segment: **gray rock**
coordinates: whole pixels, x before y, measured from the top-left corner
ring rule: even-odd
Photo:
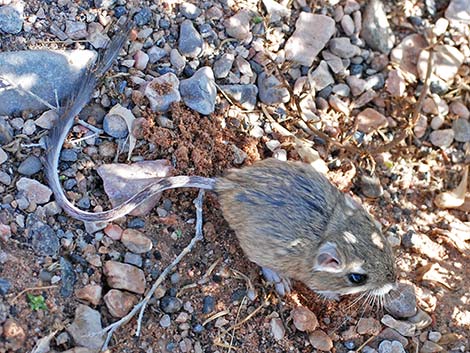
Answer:
[[[69,162],[73,162],[77,161],[78,157],[78,153],[76,150],[70,149],[62,149],[61,153],[60,154],[60,158],[62,161]]]
[[[35,122],[36,126],[40,127],[44,129],[51,129],[54,125],[55,123],[58,119],[58,115],[56,111],[52,110],[47,110],[49,111],[45,111]]]
[[[138,267],[142,267],[142,263],[143,261],[141,256],[140,255],[129,252],[126,252],[124,258],[124,262]]]
[[[182,301],[178,298],[170,296],[164,296],[160,301],[160,307],[162,311],[168,314],[177,312],[181,309],[183,305]]]
[[[388,327],[389,327],[395,330],[402,335],[408,337],[413,337],[416,331],[416,326],[412,323],[394,319],[393,317],[387,314],[381,319],[382,323]]]
[[[57,256],[60,246],[59,239],[55,231],[48,225],[41,222],[35,222],[32,226],[30,232],[30,236],[32,240],[32,244],[33,248],[37,254],[41,255],[52,256]]]
[[[180,31],[178,43],[178,48],[180,53],[185,56],[194,58],[198,56],[202,51],[204,42],[201,36],[198,31],[194,27],[192,21],[188,20],[184,20],[180,27]]]
[[[258,77],[257,81],[259,93],[259,97],[262,102],[269,105],[273,105],[288,102],[290,99],[290,95],[288,89],[282,86],[282,84],[276,77],[272,75],[268,76],[264,71]]]
[[[22,1],[18,1],[17,3],[5,6],[0,6],[0,30],[7,33],[16,34],[21,32],[23,25],[23,14],[24,4]]]
[[[167,73],[163,75],[152,80],[151,82],[147,84],[144,90],[144,94],[149,100],[152,111],[165,112],[169,109],[171,104],[175,102],[179,102],[181,98],[179,91],[179,81],[176,75],[172,73]]]
[[[215,103],[217,92],[213,72],[211,68],[206,66],[197,70],[191,78],[180,81],[180,93],[185,104],[190,108],[204,115],[208,115],[214,112],[215,108]]]
[[[100,8],[105,8],[107,9],[112,7],[116,2],[116,0],[94,0],[95,7]]]
[[[452,143],[454,139],[454,130],[452,129],[444,129],[442,130],[438,130],[431,132],[429,138],[432,144],[438,147],[449,147]]]
[[[0,116],[0,145],[4,145],[10,143],[13,139],[14,132],[13,129],[8,121],[5,117]],[[0,100],[0,110],[1,110],[3,102]],[[1,100],[2,95],[0,90],[0,98]],[[0,82],[0,88],[1,86],[1,80]],[[1,72],[1,67],[0,70]]]
[[[383,195],[383,189],[381,185],[380,179],[374,176],[363,175],[362,177],[361,175],[361,190],[363,194],[367,197],[372,198],[377,198]]]
[[[35,174],[39,172],[42,168],[42,163],[39,158],[33,155],[30,155],[22,162],[18,168],[18,172],[23,175],[30,176]]]
[[[397,289],[393,291],[385,305],[385,310],[389,313],[394,317],[398,319],[404,318],[408,318],[415,315],[417,311],[416,298],[413,286],[406,284],[400,283]]]
[[[11,176],[8,174],[2,171],[0,171],[0,183],[9,186],[11,184],[12,180]]]
[[[460,118],[456,120],[452,123],[452,128],[454,132],[454,137],[456,141],[461,142],[469,142],[470,140],[470,122],[464,118]]]
[[[396,341],[389,341],[385,340],[380,343],[380,344],[378,348],[378,352],[381,353],[406,353],[403,346],[400,342]]]
[[[330,85],[334,84],[335,81],[329,70],[328,65],[326,61],[322,60],[317,67],[311,74],[310,77],[314,83],[314,87],[316,91],[319,91]]]
[[[0,165],[6,162],[8,159],[9,158],[7,153],[0,147]]]
[[[197,6],[193,4],[188,2],[185,2],[180,5],[180,10],[182,15],[188,19],[193,20],[200,16],[201,12],[201,11]]]
[[[84,39],[88,36],[87,28],[87,24],[83,22],[73,21],[66,20],[66,27],[65,32],[67,36],[71,39],[75,40]]]
[[[470,24],[470,0],[451,0],[449,5],[445,13],[445,17],[450,20],[455,20],[459,21],[463,23]]]
[[[329,45],[330,51],[334,54],[342,58],[351,58],[360,54],[360,48],[352,44],[351,43],[350,38],[346,37],[337,37],[339,38],[334,38],[330,40]]]
[[[177,49],[172,49],[170,52],[170,61],[172,65],[178,73],[181,73],[184,69],[186,65],[186,58],[182,55],[180,53]]]
[[[76,310],[74,320],[72,324],[66,328],[67,332],[73,337],[75,344],[88,348],[94,351],[100,350],[105,340],[106,334],[98,334],[102,331],[101,317],[99,312],[85,305],[79,304]]]
[[[168,328],[171,324],[171,319],[169,315],[168,314],[164,314],[160,320],[159,322],[161,327],[164,328]]]
[[[67,298],[73,294],[74,290],[74,286],[77,281],[77,276],[72,265],[69,261],[62,257],[60,258],[61,278],[61,286],[60,293],[62,297]]]
[[[0,89],[0,115],[11,115],[25,110],[38,111],[46,110],[46,106],[30,95],[19,89],[15,85],[27,89],[53,106],[56,106],[55,90],[60,100],[71,95],[78,85],[87,66],[96,59],[96,53],[88,50],[56,51],[39,50],[34,51],[0,52],[0,86],[8,89]]]
[[[290,10],[279,2],[272,0],[262,0],[264,6],[265,6],[266,10],[269,15],[269,22],[272,23],[278,22],[283,18],[288,17],[290,14]]]
[[[385,54],[389,54],[395,43],[395,37],[388,21],[383,4],[381,0],[370,0],[364,12],[363,21],[363,26],[361,36],[372,49],[377,50]]]
[[[104,119],[103,124],[103,130],[109,135],[115,138],[125,138],[129,132],[128,127],[125,120],[121,116],[113,114],[107,114]]]
[[[146,7],[145,7],[137,13],[134,17],[134,19],[135,23],[139,26],[142,26],[149,23],[151,21],[152,17],[152,13],[150,8]]]
[[[224,53],[219,59],[215,61],[213,66],[214,74],[216,78],[226,78],[229,73],[232,67],[235,57],[233,54],[229,53]]]
[[[11,283],[7,279],[1,278],[0,279],[0,295],[4,296],[7,294],[11,287]]]
[[[30,203],[32,202],[39,205],[43,204],[48,202],[52,194],[52,192],[48,187],[33,179],[22,177],[17,181],[16,186],[19,192],[24,194]]]
[[[234,100],[239,103],[244,109],[248,110],[252,110],[255,108],[257,101],[258,88],[252,84],[246,85],[223,85],[219,87]]]
[[[245,42],[250,42],[252,38],[252,35],[250,31],[251,15],[248,10],[243,9],[233,16],[225,20],[224,23],[225,29],[228,35],[229,36]]]
[[[150,64],[154,64],[167,55],[167,52],[163,49],[157,46],[152,46],[147,52],[149,59]]]
[[[286,59],[305,66],[311,66],[313,61],[328,42],[335,32],[335,22],[331,17],[323,15],[318,15],[305,12],[301,12],[296,23],[296,30],[287,41],[285,47]]]

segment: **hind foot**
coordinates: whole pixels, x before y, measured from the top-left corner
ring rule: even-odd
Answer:
[[[289,279],[285,277],[280,276],[278,273],[271,269],[266,267],[262,267],[262,272],[264,277],[268,282],[273,283],[276,291],[280,296],[285,296],[285,295],[290,293],[291,291],[291,284]]]

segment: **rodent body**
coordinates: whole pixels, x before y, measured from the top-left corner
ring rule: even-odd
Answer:
[[[77,93],[64,109],[58,122],[46,140],[47,153],[44,161],[46,177],[59,205],[74,218],[90,222],[109,221],[126,215],[148,198],[165,190],[186,187],[214,190],[218,195],[224,216],[236,234],[244,251],[251,260],[261,266],[277,273],[283,279],[290,278],[304,282],[310,288],[327,296],[367,291],[381,296],[392,289],[395,279],[395,267],[391,248],[372,219],[364,209],[338,190],[323,176],[308,165],[294,162],[283,162],[273,159],[257,162],[253,166],[231,171],[227,176],[215,179],[193,176],[179,176],[164,178],[150,185],[119,206],[105,212],[89,212],[81,210],[68,201],[64,192],[57,172],[60,150],[76,116],[90,100],[98,76],[105,72],[119,51],[127,35],[124,31],[117,35],[94,70],[89,70]]]

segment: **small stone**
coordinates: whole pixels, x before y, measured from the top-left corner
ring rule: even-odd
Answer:
[[[288,89],[282,86],[281,82],[273,75],[268,76],[266,73],[262,72],[258,77],[257,83],[259,92],[259,97],[262,102],[269,105],[274,105],[282,103],[287,103],[290,99],[290,95]]]
[[[452,143],[454,139],[454,133],[453,129],[444,129],[442,130],[438,130],[431,132],[429,138],[432,144],[438,147],[443,147],[441,148],[449,147]]]
[[[205,296],[203,299],[203,308],[202,310],[203,314],[207,314],[211,313],[214,309],[215,305],[215,301],[213,297],[211,296]]]
[[[354,22],[350,15],[345,15],[341,20],[341,26],[345,34],[349,37],[353,34],[354,34],[355,28]]]
[[[104,230],[104,233],[110,238],[117,241],[118,240],[120,240],[122,235],[123,231],[121,227],[115,224],[109,223]]]
[[[159,322],[161,327],[163,328],[167,328],[170,327],[171,323],[171,319],[169,315],[168,314],[164,314],[161,318]]]
[[[395,43],[395,37],[388,21],[382,0],[372,0],[368,2],[363,15],[363,27],[361,32],[361,36],[370,47],[385,54],[389,54]]]
[[[22,348],[24,348],[25,341],[27,337],[26,333],[22,326],[13,318],[8,318],[3,324],[3,336],[7,342],[8,349],[5,351],[17,351]],[[25,352],[26,350],[21,349]]]
[[[67,162],[76,162],[78,159],[78,155],[77,151],[70,149],[62,149],[61,153],[60,154],[60,160]]]
[[[35,124],[39,127],[46,129],[51,129],[54,125],[58,119],[58,115],[56,111],[52,110],[49,110],[45,112],[36,120],[35,119]]]
[[[434,117],[433,118],[430,125],[433,130],[437,130],[441,128],[445,121],[444,117],[440,115],[438,115]]]
[[[138,267],[142,267],[142,258],[140,255],[129,252],[126,252],[125,256],[124,257],[124,262],[135,266]]]
[[[190,108],[204,115],[208,115],[214,112],[215,108],[215,102],[217,94],[213,72],[211,68],[206,66],[197,70],[191,78],[180,81],[180,93],[185,104]]]
[[[201,36],[198,31],[194,27],[192,21],[188,20],[184,20],[180,27],[180,32],[178,44],[178,48],[180,53],[185,56],[195,58],[201,54],[203,47],[204,42]]]
[[[391,72],[390,70],[388,77],[386,81],[386,88],[389,93],[393,96],[396,97],[400,97],[404,96],[406,88],[406,82],[403,76],[399,70],[392,70]]]
[[[34,203],[38,205],[41,205],[49,202],[52,192],[48,187],[42,184],[35,180],[23,177],[18,180],[16,186],[18,191],[23,193],[26,197],[30,203]]]
[[[169,54],[163,49],[157,46],[152,46],[147,52],[149,59],[150,64],[154,64]]]
[[[66,21],[66,27],[65,32],[68,37],[73,40],[85,39],[88,36],[87,27],[86,23],[82,22],[72,21]]]
[[[59,261],[61,272],[61,278],[62,282],[60,290],[61,297],[68,298],[73,294],[73,288],[77,280],[77,276],[72,265],[69,261],[62,257],[61,256]],[[53,282],[51,279],[51,283]]]
[[[298,306],[291,311],[291,316],[293,319],[294,326],[300,331],[305,332],[311,332],[315,330],[318,326],[318,321],[316,315],[312,311],[307,308],[303,306]]]
[[[247,153],[242,150],[236,146],[232,144],[231,147],[234,155],[233,162],[233,163],[237,165],[241,165],[246,159],[248,157]]]
[[[12,180],[9,174],[6,173],[2,171],[0,171],[0,183],[8,186],[11,185]]]
[[[406,353],[403,346],[400,342],[396,341],[386,341],[386,340],[381,342],[378,348],[378,352],[381,353]]]
[[[183,2],[180,6],[180,10],[182,15],[188,19],[194,20],[195,19],[200,16],[201,12],[201,10],[195,5],[191,3],[187,2]]]
[[[292,61],[297,64],[310,67],[314,60],[326,45],[335,32],[335,22],[331,17],[324,15],[319,15],[305,12],[301,12],[296,22],[296,28],[293,34],[287,41],[285,45],[285,51],[286,59]]]
[[[375,176],[362,175],[360,180],[361,190],[364,195],[369,198],[377,198],[383,195],[383,189],[379,178]]]
[[[216,78],[226,78],[229,73],[231,69],[235,59],[234,55],[230,53],[225,53],[218,59],[214,62],[213,66],[214,74]]]
[[[154,79],[148,84],[146,86],[144,92],[145,95],[149,100],[152,111],[165,112],[169,109],[171,104],[175,102],[179,102],[181,98],[179,91],[179,81],[176,75],[172,73],[167,73]]]
[[[342,100],[336,95],[332,94],[328,97],[328,102],[329,104],[335,111],[340,112],[346,115],[347,116],[349,116],[350,112],[349,105]]]
[[[134,266],[117,262],[118,261],[107,261],[104,266],[103,271],[107,278],[107,283],[111,288],[128,290],[128,291],[139,294],[143,294],[145,290],[146,285],[145,276],[142,270]]]
[[[15,34],[20,33],[23,27],[23,17],[24,3],[21,1],[17,1],[19,2],[4,6],[0,6],[0,30],[6,33]]]
[[[134,16],[134,20],[137,25],[141,27],[147,24],[151,21],[152,17],[152,13],[149,7],[144,7]]]
[[[153,245],[151,239],[147,237],[139,231],[134,229],[127,229],[123,231],[121,238],[121,242],[131,251],[137,254],[142,254],[148,252],[152,249]]]
[[[249,110],[254,110],[257,102],[258,89],[255,85],[251,84],[245,85],[221,85],[220,88],[230,97],[241,105],[244,109]]]
[[[43,166],[41,160],[37,157],[33,155],[30,155],[22,162],[18,168],[18,172],[23,175],[30,176],[35,174],[42,170]]]
[[[284,18],[289,16],[290,14],[290,10],[282,4],[276,1],[272,0],[262,0],[263,3],[269,16],[269,23],[276,23],[280,21]]]
[[[0,146],[0,165],[4,163],[8,160],[8,155]]]
[[[401,70],[413,76],[417,76],[417,63],[420,52],[428,45],[424,37],[419,34],[413,34],[404,38],[391,52],[391,58],[392,62],[397,63]]]
[[[105,333],[99,334],[102,330],[101,317],[99,312],[90,308],[90,307],[80,304],[75,311],[75,317],[73,323],[66,328],[67,332],[73,337],[75,344],[94,350],[100,350],[105,340],[106,335]]]
[[[456,75],[465,58],[464,54],[461,53],[460,50],[450,45],[437,45],[435,49],[433,58],[432,69],[436,76],[437,76],[446,82],[451,81]],[[423,80],[426,76],[429,51],[423,49],[419,55],[417,67],[420,79]]]
[[[101,299],[102,291],[102,287],[98,285],[93,285],[91,284],[76,290],[75,292],[75,296],[80,299],[84,300],[90,303],[95,306],[98,305]]]
[[[461,142],[469,142],[470,140],[470,122],[466,119],[462,118],[458,118],[460,119],[455,120],[452,125],[452,128],[454,132],[454,137],[456,141]]]
[[[332,340],[324,331],[320,330],[317,330],[309,334],[308,338],[311,345],[315,348],[321,351],[329,351],[333,348],[333,344]]]
[[[402,335],[408,337],[412,337],[414,334],[416,330],[416,326],[413,324],[404,321],[400,321],[395,319],[391,316],[387,314],[381,319],[382,323],[387,326],[397,331]]]
[[[285,335],[285,329],[283,325],[282,320],[279,318],[275,318],[275,317],[271,319],[270,324],[271,328],[271,332],[275,340],[279,341],[283,339]]]
[[[455,101],[451,103],[449,108],[452,113],[455,114],[461,118],[465,119],[469,119],[470,117],[470,113],[469,109],[461,102],[459,101]]]
[[[135,68],[139,70],[145,70],[149,61],[149,57],[148,54],[141,50],[139,50],[134,54],[133,59],[135,60],[134,65]]]
[[[317,67],[311,74],[310,77],[314,85],[314,90],[319,91],[330,85],[334,84],[336,82],[335,81],[328,68],[328,65],[326,61],[322,60]]]
[[[238,12],[238,13],[224,21],[224,26],[226,31],[229,36],[245,42],[250,42],[252,38],[252,35],[250,31],[251,15],[247,10],[242,10]]]
[[[358,334],[363,335],[370,335],[377,336],[381,330],[381,326],[379,321],[373,318],[360,318],[356,327],[356,330]]]
[[[1,278],[0,279],[0,294],[1,296],[5,296],[9,291],[11,287],[11,283],[7,279]]]
[[[106,305],[111,315],[118,318],[124,317],[132,308],[137,302],[136,296],[116,289],[112,289],[103,298]]]
[[[367,108],[358,114],[356,118],[358,125],[358,130],[365,133],[369,133],[374,131],[388,126],[388,121],[385,116],[375,110],[371,108]]]
[[[390,296],[389,300],[385,304],[385,310],[397,319],[407,318],[411,317],[415,315],[417,311],[416,297],[413,285],[402,283],[400,283],[396,289],[394,289]]]
[[[433,342],[437,343],[441,339],[442,335],[440,332],[434,331],[430,331],[428,334],[428,339]]]
[[[181,300],[178,298],[170,296],[164,296],[160,301],[160,307],[162,311],[168,314],[169,314],[178,312],[181,308],[183,304]]]
[[[123,138],[127,137],[128,133],[128,127],[125,120],[120,115],[116,114],[112,114],[108,113],[104,118],[103,124],[103,128],[106,133],[110,136],[116,138]]]
[[[400,334],[395,330],[391,328],[387,327],[386,326],[380,333],[378,337],[379,339],[380,340],[397,341],[401,343],[404,347],[408,345],[408,340]]]
[[[418,310],[417,314],[409,318],[408,319],[409,322],[415,325],[417,329],[422,330],[423,330],[432,324],[433,321],[430,315],[421,309],[418,308]]]
[[[459,21],[465,24],[470,24],[470,0],[451,0],[447,9],[445,13],[445,17],[450,20],[454,20]]]
[[[443,347],[442,347],[436,343],[427,340],[427,341],[424,342],[420,350],[420,353],[435,353],[443,351]]]
[[[360,48],[352,44],[351,43],[350,38],[346,37],[337,37],[339,38],[334,38],[329,41],[329,47],[331,52],[336,55],[342,58],[351,58],[360,54]]]

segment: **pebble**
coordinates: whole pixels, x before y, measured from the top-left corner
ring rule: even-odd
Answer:
[[[470,113],[469,109],[461,102],[459,101],[455,101],[451,103],[449,107],[451,112],[454,114],[455,114],[461,118],[465,119],[469,119],[470,117]]]
[[[417,329],[422,330],[423,330],[429,326],[433,323],[433,320],[430,315],[421,309],[418,308],[418,310],[417,314],[409,318],[408,319],[407,321],[415,325]]]
[[[285,329],[281,319],[277,317],[273,317],[270,322],[271,332],[275,340],[279,341],[283,339],[285,335]]]
[[[293,319],[294,326],[300,331],[305,332],[311,332],[315,330],[318,326],[318,321],[316,315],[309,309],[303,306],[298,306],[291,311],[291,316]]]
[[[445,17],[450,20],[454,20],[459,21],[465,24],[470,24],[470,0],[451,0],[447,8],[445,13]]]
[[[134,21],[139,27],[143,26],[147,24],[151,21],[152,17],[152,13],[149,7],[143,7],[134,17]]]
[[[9,280],[2,278],[0,278],[0,294],[1,296],[5,296],[9,291],[11,287],[11,284]]]
[[[370,0],[368,3],[364,11],[363,18],[363,27],[361,32],[361,36],[370,47],[385,54],[389,54],[394,46],[395,41],[395,37],[388,21],[382,0]]]
[[[296,22],[296,28],[293,34],[287,41],[285,45],[285,53],[286,59],[303,66],[311,66],[314,60],[325,46],[336,31],[335,25],[335,21],[329,16],[313,14],[305,12],[301,12]],[[316,33],[313,37],[312,33]]]
[[[51,256],[57,256],[60,246],[59,238],[54,230],[48,225],[41,222],[36,222],[31,226],[29,235],[31,238],[33,248],[37,254]]]
[[[106,334],[99,334],[102,329],[100,313],[85,305],[79,304],[76,309],[73,323],[66,328],[67,332],[71,335],[75,343],[75,344],[94,350],[100,350],[105,340]]]
[[[388,341],[386,340],[381,342],[378,348],[378,352],[381,353],[406,353],[403,346],[400,342],[396,341]]]
[[[377,336],[381,330],[381,326],[379,321],[373,318],[360,318],[356,327],[356,330],[358,334],[363,335],[370,335]]]
[[[20,0],[19,2],[4,6],[0,6],[0,30],[4,32],[12,34],[16,34],[20,33],[23,27],[23,17],[24,3]]]
[[[322,60],[314,71],[311,73],[310,77],[312,81],[314,84],[314,89],[318,91],[322,90],[326,87],[335,83],[335,81],[328,68],[329,67],[326,61]]]
[[[115,224],[109,223],[104,230],[104,233],[110,238],[117,241],[121,239],[122,233],[123,231],[121,227]]]
[[[441,128],[445,121],[444,117],[440,115],[436,115],[438,116],[433,117],[431,121],[430,125],[433,130],[437,130],[440,128]]]
[[[391,72],[390,70],[388,77],[386,81],[386,88],[389,93],[394,97],[400,97],[404,96],[406,88],[406,84],[405,80],[403,76],[399,70],[392,70]]]
[[[67,20],[66,23],[65,33],[70,39],[75,40],[85,39],[88,36],[87,27],[86,23],[82,22],[74,21]]]
[[[238,13],[224,21],[224,26],[226,31],[229,36],[244,42],[250,42],[252,38],[252,35],[250,31],[251,15],[247,10],[240,10]]]
[[[142,267],[143,261],[142,262],[142,258],[140,255],[129,252],[126,252],[124,256],[124,262],[135,266],[138,267]]]
[[[5,118],[5,117],[0,116],[0,143],[1,145],[5,145],[9,143],[13,140],[14,132],[9,122]],[[7,103],[4,101],[0,101],[2,104],[0,104],[0,115],[3,108],[3,104]],[[1,52],[0,54],[0,61],[1,59]]]
[[[60,154],[60,160],[67,162],[76,162],[78,159],[78,154],[76,150],[70,149],[62,149],[61,153]]]
[[[33,179],[25,178],[27,177],[22,177],[17,181],[16,185],[18,192],[23,193],[26,197],[30,203],[34,203],[38,205],[41,205],[49,202],[52,192],[48,187]]]
[[[172,49],[170,52],[170,62],[176,71],[178,73],[184,72],[183,71],[187,62],[185,57],[182,55],[180,53],[177,49]]]
[[[56,103],[55,90],[57,93],[59,101],[71,95],[80,81],[85,69],[96,57],[96,53],[89,50],[81,50],[65,51],[60,53],[46,50],[34,50],[30,51],[9,51],[0,53],[0,77],[25,77],[16,82],[21,85],[31,86],[30,89],[33,92],[54,107]],[[21,91],[16,89],[0,90],[0,115],[10,115],[24,110],[37,111],[45,110],[47,107],[29,94],[25,94]],[[37,84],[33,85],[29,84],[29,77],[37,77]],[[8,143],[3,141],[0,136],[0,143]],[[67,80],[62,79],[67,76]],[[0,125],[0,132],[2,128]]]
[[[417,307],[415,291],[413,286],[405,283],[400,283],[397,288],[393,292],[389,299],[384,306],[385,310],[395,318],[400,319],[408,318],[414,316],[417,312]]]
[[[149,57],[149,60],[150,64],[154,64],[161,60],[163,58],[169,54],[163,49],[157,46],[152,46],[151,48],[147,50],[147,53]]]
[[[215,103],[217,92],[215,81],[212,69],[209,67],[205,66],[196,71],[192,77],[180,82],[180,93],[185,104],[190,108],[204,115],[208,115],[214,112],[215,108]]]
[[[168,314],[169,314],[178,312],[182,307],[183,306],[183,302],[178,298],[171,296],[165,295],[160,301],[160,307],[162,311]]]
[[[11,176],[8,174],[2,171],[0,171],[0,183],[9,186],[11,184],[12,180]]]
[[[333,343],[332,339],[323,331],[321,330],[317,330],[309,334],[308,338],[311,345],[315,348],[321,351],[330,351],[333,347]]]
[[[237,84],[235,85],[221,85],[220,88],[230,97],[235,101],[239,103],[244,109],[249,110],[254,110],[257,102],[258,88],[253,84],[241,85]]]
[[[439,45],[435,47],[432,67],[434,74],[446,82],[453,80],[457,73],[465,58],[461,51],[450,45]],[[423,49],[419,55],[417,67],[419,77],[422,81],[426,76],[429,51]]]
[[[382,186],[379,178],[375,176],[362,175],[360,180],[361,190],[364,195],[369,198],[378,198],[382,196],[383,194],[383,188]]]
[[[133,59],[135,60],[134,65],[134,67],[138,70],[145,70],[146,67],[149,62],[149,55],[143,51],[141,50],[139,50],[134,54]]]
[[[62,297],[66,298],[70,297],[73,293],[73,288],[77,280],[77,276],[72,265],[69,261],[62,257],[61,256],[59,261],[61,270],[61,284],[60,293]],[[53,282],[51,279],[51,283]]]
[[[345,34],[349,37],[355,32],[355,27],[354,22],[350,15],[346,15],[342,17],[341,22],[341,26]]]
[[[182,15],[188,19],[193,20],[200,16],[201,14],[201,10],[195,5],[191,3],[187,2],[183,2],[180,6],[180,11]]]
[[[136,267],[131,265],[125,264],[115,261],[108,261],[104,263],[103,271],[107,278],[107,283],[111,288],[128,290],[128,291],[139,294],[143,294],[145,290],[146,284],[144,272],[140,269]]]
[[[414,334],[416,330],[416,326],[413,324],[404,321],[400,321],[395,319],[391,316],[387,314],[381,319],[382,323],[387,326],[394,329],[395,330],[402,335],[408,337],[412,337]]]
[[[98,285],[93,284],[89,284],[82,288],[76,290],[75,292],[75,296],[79,299],[85,300],[93,305],[98,305],[101,299],[102,293],[102,287]]]
[[[27,335],[23,328],[16,320],[12,318],[8,318],[3,324],[3,338],[9,343],[6,345],[9,349],[5,351],[19,351],[24,346]],[[22,351],[26,351],[23,348]]]
[[[161,327],[163,328],[167,328],[170,327],[171,323],[171,319],[169,315],[168,314],[164,314],[161,318],[159,322]]]
[[[276,105],[282,103],[287,103],[290,99],[290,95],[288,89],[282,86],[281,82],[273,75],[268,75],[263,72],[258,76],[257,84],[258,82],[259,98],[263,103],[270,105]]]
[[[0,165],[4,163],[8,160],[8,155],[0,146]]]
[[[202,310],[203,314],[208,314],[212,312],[214,310],[215,306],[215,299],[211,296],[205,296],[203,299],[203,308]]]
[[[428,45],[424,37],[419,34],[411,34],[403,39],[390,53],[391,61],[398,64],[401,70],[413,76],[417,76],[417,61],[421,51]]]
[[[467,119],[461,118],[459,118],[452,123],[452,129],[454,132],[454,139],[459,142],[469,142],[470,140],[470,123]]]
[[[430,331],[428,334],[428,339],[433,342],[437,343],[441,339],[442,335],[440,332],[434,331]]]
[[[123,138],[127,137],[129,131],[126,122],[120,115],[108,113],[104,118],[103,124],[103,128],[106,133],[110,136],[116,138]]]
[[[334,38],[329,41],[329,48],[332,53],[342,58],[351,58],[360,54],[360,48],[352,44],[350,38],[346,37],[337,37],[339,38]]]
[[[365,89],[367,82],[364,80],[360,78],[353,76],[347,76],[346,81],[351,90],[352,95],[355,97],[360,96],[365,90]]]
[[[218,59],[214,62],[213,66],[214,74],[216,78],[223,78],[227,77],[231,69],[235,59],[235,56],[231,53],[225,53]]]
[[[180,31],[178,45],[179,52],[183,55],[187,57],[195,58],[199,56],[203,50],[203,46],[204,42],[201,36],[194,26],[191,20],[184,20],[180,27]]]
[[[171,104],[175,102],[179,102],[181,98],[179,91],[179,81],[176,75],[172,73],[167,73],[154,79],[146,85],[144,90],[144,94],[149,100],[150,106],[153,112],[165,112],[169,109]]]
[[[357,115],[356,119],[358,126],[358,130],[365,133],[369,133],[374,131],[388,126],[388,121],[385,116],[375,110],[371,108],[367,108],[361,112]]]
[[[432,144],[438,147],[443,147],[441,148],[449,147],[452,143],[454,139],[455,134],[453,129],[444,129],[442,130],[438,130],[431,132],[429,138]]]
[[[118,318],[124,317],[132,308],[137,302],[136,296],[116,289],[111,289],[103,298],[107,308],[110,314],[115,317]]]
[[[420,352],[421,353],[435,353],[443,351],[443,347],[434,342],[426,340],[421,347]]]
[[[22,174],[23,175],[30,176],[35,174],[42,170],[42,164],[41,160],[37,157],[33,155],[29,155],[23,162],[22,161],[18,168],[18,173]],[[0,156],[0,160],[1,162],[1,158]]]

